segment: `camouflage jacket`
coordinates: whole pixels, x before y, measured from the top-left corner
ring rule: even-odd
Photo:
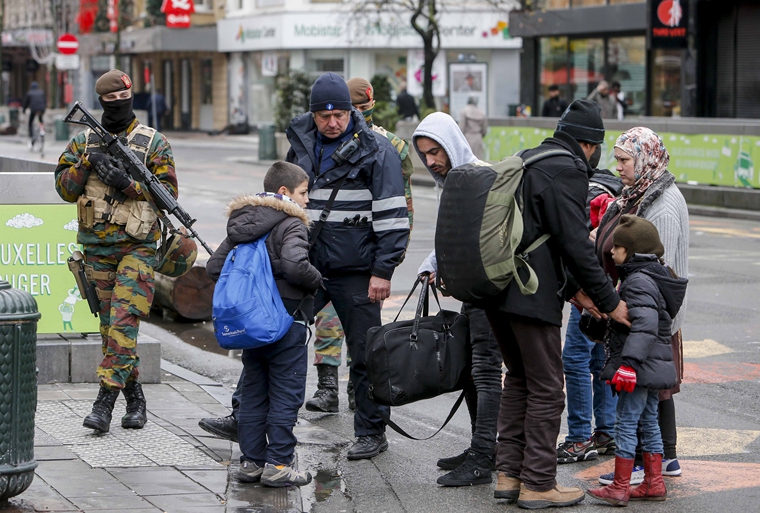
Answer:
[[[60,157],[55,172],[55,186],[58,193],[64,201],[74,203],[84,193],[87,180],[92,170],[85,154],[87,130],[74,136]],[[154,174],[174,197],[178,197],[178,186],[173,155],[169,142],[161,133],[157,132],[150,145],[146,166]],[[77,239],[80,244],[92,245],[97,244],[110,245],[123,242],[134,241],[125,231],[125,226],[106,222],[96,222],[92,230],[80,226]],[[147,201],[139,183],[135,182],[124,193],[130,198],[140,201]],[[159,224],[155,223],[145,242],[156,242],[160,237]],[[118,135],[125,138],[138,126],[139,122],[136,118],[126,130]]]
[[[409,150],[409,144],[403,139],[388,131],[382,127],[370,122],[370,128],[375,132],[386,137],[397,150],[402,161],[402,172],[404,179],[404,192],[407,204],[409,222],[411,231],[413,224],[413,207],[411,185],[411,177],[414,171],[413,164]]]

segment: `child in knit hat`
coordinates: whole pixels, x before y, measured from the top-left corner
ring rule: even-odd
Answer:
[[[606,487],[587,490],[589,495],[615,505],[626,506],[629,500],[665,500],[667,493],[661,473],[663,446],[658,421],[658,390],[673,387],[677,380],[670,342],[671,324],[683,301],[688,280],[678,278],[662,261],[664,249],[655,226],[647,220],[633,215],[623,215],[613,234],[612,256],[617,266],[621,282],[619,293],[622,300],[626,302],[631,323],[630,329],[612,321],[605,339],[606,364],[601,374],[619,393],[617,406],[615,467],[613,483]],[[640,422],[645,476],[643,483],[631,489],[630,482],[637,442],[637,428]]]

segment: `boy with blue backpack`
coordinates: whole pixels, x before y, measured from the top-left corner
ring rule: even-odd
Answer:
[[[237,255],[243,255],[243,245],[265,243],[276,288],[271,295],[279,293],[284,309],[294,320],[283,336],[272,343],[244,350],[242,357],[244,366],[241,397],[237,420],[239,445],[242,453],[238,479],[243,482],[259,482],[272,487],[301,486],[309,483],[313,477],[308,473],[295,470],[294,452],[297,441],[293,431],[299,409],[304,402],[308,361],[307,356],[307,324],[313,320],[313,295],[321,283],[321,274],[308,260],[308,228],[310,221],[303,208],[308,202],[308,176],[299,166],[284,162],[276,162],[267,172],[264,181],[265,192],[252,195],[244,195],[234,198],[227,207],[228,221],[226,238],[207,263],[207,273],[214,280],[223,279],[217,286],[232,287],[229,272]],[[250,268],[255,279],[261,279],[262,269]],[[217,339],[227,326],[217,326]],[[247,319],[248,324],[260,318],[260,314]]]

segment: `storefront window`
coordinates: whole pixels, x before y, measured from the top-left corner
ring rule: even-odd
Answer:
[[[593,6],[604,5],[607,3],[606,0],[571,0],[572,7],[580,7]]]
[[[569,56],[571,64],[570,70],[571,92],[570,98],[574,99],[586,99],[596,86],[604,77],[603,73],[604,65],[604,44],[603,39],[576,39],[570,41],[570,52]]]
[[[605,72],[605,77],[610,83],[618,81],[621,85],[621,91],[626,106],[625,111],[625,116],[638,115],[643,115],[646,98],[646,45],[644,35],[639,37],[609,38],[608,43],[607,68]]]
[[[213,82],[213,67],[211,59],[203,59],[201,62],[201,104],[208,105],[212,104],[213,88],[212,86]]]
[[[535,0],[535,9],[539,10],[546,9],[564,9],[570,7],[570,0]]]
[[[568,50],[568,37],[558,37],[556,38],[541,38],[540,43],[539,82],[539,108],[548,97],[548,88],[555,84],[559,86],[561,96],[566,99],[570,97],[569,93]]]
[[[646,1],[647,0],[609,0],[609,4],[621,4],[638,3],[642,3]]]
[[[549,10],[554,9],[564,9],[572,7],[578,7],[595,6],[611,4],[643,3],[647,0],[534,0],[534,10],[540,10],[545,9]]]
[[[651,115],[656,116],[680,116],[681,110],[681,73],[682,51],[678,49],[659,49],[653,51],[651,82]]]

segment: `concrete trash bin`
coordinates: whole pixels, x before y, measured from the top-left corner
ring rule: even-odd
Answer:
[[[69,136],[69,125],[64,122],[63,118],[55,118],[55,141],[68,141],[70,137]]]
[[[32,482],[37,463],[34,459],[34,423],[37,399],[36,368],[36,338],[37,322],[41,317],[35,299],[27,292],[12,288],[8,282],[0,280],[0,502],[24,492]]]
[[[275,138],[275,125],[265,125],[259,128],[259,160],[277,160],[277,152]]]

